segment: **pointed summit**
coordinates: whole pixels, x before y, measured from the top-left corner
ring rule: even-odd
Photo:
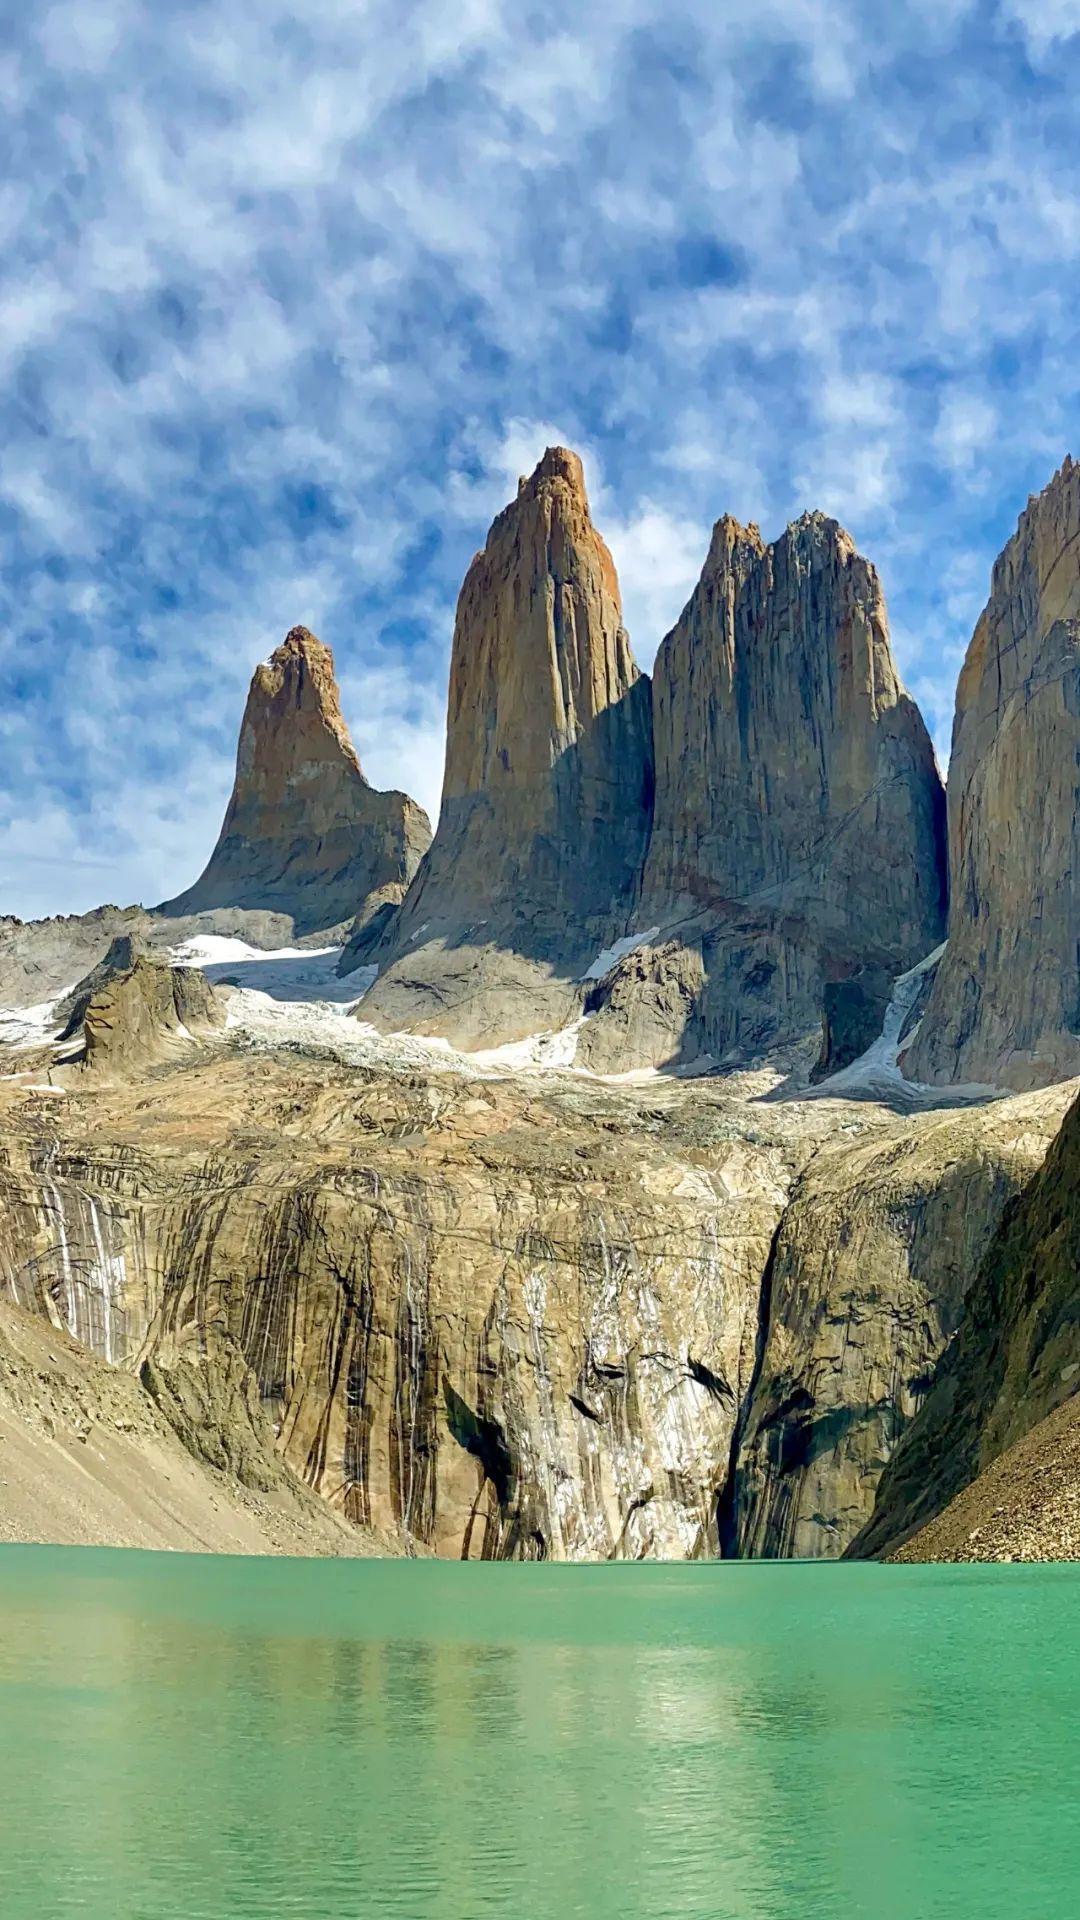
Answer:
[[[426,814],[402,793],[376,791],[366,780],[343,717],[330,649],[299,625],[253,674],[241,729],[234,786],[217,845],[199,881],[158,910],[174,916],[221,908],[257,909],[291,916],[297,936],[339,925],[370,905],[400,899],[431,837]]]
[[[446,762],[441,817],[431,852],[381,953],[386,971],[364,1002],[364,1017],[438,1032],[469,1045],[530,1033],[571,1004],[567,989],[610,934],[621,932],[636,889],[649,828],[652,786],[649,682],[638,673],[622,621],[618,582],[611,555],[592,523],[580,459],[566,448],[550,448],[491,527],[486,544],[469,567],[458,602],[451,661]],[[517,960],[494,962],[493,950]],[[540,979],[561,982],[547,993]]]
[[[881,582],[842,527],[821,513],[807,513],[767,547],[756,529],[726,518],[717,523],[704,572],[682,617],[660,648],[655,670],[658,806],[644,892],[658,903],[697,905],[765,896],[811,918],[818,931],[870,940],[908,965],[923,955],[940,935],[943,902],[939,821],[943,801],[929,736],[894,667]]]
[[[444,807],[485,792],[533,792],[538,826],[556,802],[552,766],[568,748],[583,745],[585,782],[609,777],[610,748],[587,744],[600,716],[623,700],[640,678],[623,625],[618,582],[612,557],[592,522],[580,458],[565,448],[549,448],[514,500],[494,521],[484,549],[473,561],[459,596],[451,665]],[[574,864],[573,848],[565,848],[562,861]],[[603,799],[590,789],[591,806]]]

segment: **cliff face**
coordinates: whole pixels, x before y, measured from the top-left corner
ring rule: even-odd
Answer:
[[[678,941],[705,976],[688,1018],[673,1023],[666,1040],[667,1058],[763,1050],[804,1036],[822,1022],[826,986],[844,983],[883,1012],[890,981],[941,941],[946,894],[943,793],[926,728],[895,672],[879,578],[835,521],[810,513],[767,547],[756,528],[718,521],[700,581],[679,621],[660,649],[654,674],[655,814],[638,922]],[[644,1037],[642,1065],[660,1062],[651,1033]],[[655,991],[639,995],[652,1028],[656,1027]]]
[[[375,791],[365,779],[343,718],[330,650],[303,627],[297,627],[253,676],[241,730],[234,787],[216,847],[203,874],[193,886],[157,910],[173,917],[233,907],[290,916],[297,937],[331,928],[400,900],[431,838],[427,816],[404,793]]]
[[[881,1481],[872,1518],[853,1545],[854,1554],[888,1553],[933,1519],[997,1459],[1078,1391],[1080,1372],[1080,1103],[1072,1105],[1045,1162],[1006,1214],[971,1283],[965,1315],[956,1338],[937,1368],[927,1401]]]
[[[622,622],[617,578],[609,552],[592,524],[580,460],[566,449],[552,448],[494,523],[461,588],[453,641],[443,802],[436,839],[401,913],[379,948],[354,947],[345,964],[378,959],[381,979],[364,1002],[364,1017],[380,1025],[440,1034],[456,1043],[492,1044],[559,1023],[575,1010],[574,983],[606,940],[622,931],[638,885],[652,810],[652,762],[649,685],[636,669]]]
[[[35,1092],[10,1095],[0,1176],[0,1290],[24,1311],[47,1315],[103,1358],[169,1381],[185,1371],[215,1401],[229,1355],[250,1372],[285,1466],[350,1520],[407,1532],[441,1554],[495,1557],[681,1557],[717,1550],[717,1512],[737,1412],[750,1381],[762,1271],[787,1187],[789,1157],[779,1125],[774,1138],[744,1139],[723,1107],[661,1116],[598,1091],[518,1086],[449,1074],[426,1084],[414,1073],[363,1076],[325,1061],[224,1054],[167,1070],[125,1088],[71,1090],[58,1136],[54,1104]],[[229,1454],[236,1422],[222,1421],[214,1455]]]
[[[4,1464],[0,1506],[0,1541],[122,1546],[163,1551],[340,1555],[401,1553],[404,1543],[351,1526],[302,1486],[275,1451],[272,1431],[236,1354],[216,1372],[217,1404],[231,1447],[215,1449],[209,1424],[180,1436],[174,1403],[168,1418],[140,1377],[105,1361],[48,1319],[26,1312],[0,1296],[0,1435]],[[204,1403],[209,1379],[197,1383]],[[235,1443],[244,1435],[248,1446],[240,1454]]]
[[[246,1021],[244,992],[231,993],[229,1027],[207,1029],[198,1046],[129,1052],[122,1073],[91,1074],[16,1052],[0,1085],[0,1295],[67,1330],[101,1359],[137,1373],[174,1431],[214,1470],[260,1475],[264,1428],[289,1472],[347,1518],[454,1556],[595,1558],[716,1553],[835,1555],[869,1515],[878,1475],[920,1401],[938,1349],[955,1322],[965,1272],[1048,1135],[1060,1089],[933,1119],[838,1101],[745,1102],[716,1084],[617,1086],[555,1074],[507,1075],[407,1041],[364,1041],[366,1065],[354,1058],[356,1024],[337,1015],[324,1044]]]
[[[701,579],[681,619],[661,648],[655,676],[657,802],[643,896],[667,908],[720,909],[761,897],[776,913],[805,916],[821,943],[855,951],[875,946],[907,967],[940,938],[943,908],[942,790],[927,732],[894,667],[881,582],[840,526],[819,514],[807,514],[767,548],[757,531],[725,518],[717,524]]]
[[[925,1017],[904,1065],[912,1077],[936,1083],[975,1080],[1020,1088],[1042,1085],[1080,1071],[1080,639],[1080,468],[1068,460],[1043,492],[1031,500],[994,568],[991,595],[971,641],[957,691],[948,791],[952,896],[948,944]]]
[[[1060,1088],[1044,1094],[965,1111],[924,1115],[867,1140],[833,1139],[818,1152],[793,1189],[779,1228],[764,1291],[760,1360],[739,1434],[726,1531],[726,1550],[745,1558],[833,1558],[843,1552],[870,1518],[882,1472],[929,1392],[937,1361],[962,1320],[967,1290],[1008,1204],[1042,1162],[1069,1095]]]

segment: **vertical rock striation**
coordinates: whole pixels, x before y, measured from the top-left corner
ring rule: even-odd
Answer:
[[[239,1054],[187,1059],[124,1084],[79,1085],[64,1104],[65,1141],[16,1104],[20,1096],[0,1087],[6,1142],[0,1161],[0,1297],[65,1329],[106,1359],[135,1368],[178,1432],[196,1425],[211,1443],[195,1449],[239,1474],[266,1452],[252,1430],[260,1408],[288,1468],[354,1522],[405,1531],[443,1555],[494,1558],[692,1557],[717,1551],[717,1502],[726,1476],[737,1410],[750,1384],[761,1277],[790,1180],[785,1139],[739,1139],[725,1110],[667,1124],[601,1094],[532,1092],[476,1076],[357,1075],[315,1058]]]
[[[889,1554],[939,1514],[986,1469],[1079,1390],[1080,1373],[1080,1102],[1073,1103],[1043,1164],[1004,1216],[970,1282],[967,1310],[958,1333],[939,1361],[926,1400],[882,1477],[873,1514],[851,1547],[854,1556]],[[964,1549],[978,1544],[954,1538],[947,1558],[983,1557]],[[909,1557],[921,1557],[917,1541]]]
[[[833,1558],[845,1550],[872,1514],[879,1479],[931,1388],[935,1366],[962,1319],[967,1290],[1010,1202],[1039,1167],[1061,1117],[1063,1090],[1055,1089],[970,1109],[926,1114],[863,1140],[849,1135],[820,1147],[797,1182],[778,1229],[764,1292],[758,1366],[740,1427],[729,1497],[725,1550],[740,1558]]]
[[[1068,459],[1045,490],[1028,502],[1015,534],[994,566],[990,599],[976,626],[958,685],[948,789],[952,890],[948,944],[924,1019],[904,1064],[911,1077],[932,1083],[975,1080],[1023,1090],[1080,1072],[1080,468]]]
[[[225,908],[263,910],[291,916],[297,936],[327,929],[400,900],[431,838],[425,812],[402,792],[379,792],[366,781],[342,715],[331,651],[304,627],[295,627],[252,678],[239,741],[235,783],[219,838],[205,871],[192,887],[157,910],[172,916]]]
[[[485,547],[469,568],[458,603],[451,661],[447,748],[442,809],[435,842],[399,916],[375,953],[385,972],[364,1003],[364,1017],[380,1024],[433,1032],[467,1045],[515,1038],[562,1020],[576,1009],[574,983],[605,940],[622,931],[639,883],[652,810],[652,762],[649,682],[638,673],[622,623],[618,583],[610,553],[592,524],[579,457],[552,447],[491,527]],[[355,945],[345,964],[370,957]]]
[[[682,975],[704,975],[703,988],[665,1036],[667,1059],[763,1051],[803,1037],[822,1022],[827,988],[833,995],[831,1030],[879,1030],[890,981],[941,941],[946,893],[943,793],[926,727],[895,671],[880,580],[837,523],[816,512],[799,519],[772,546],[728,516],[717,523],[700,581],[679,621],[660,647],[654,675],[655,816],[638,920],[683,945]],[[642,986],[643,1021],[655,1065],[664,1057],[657,1052],[656,981]],[[601,1048],[607,1009],[602,1005],[589,1050]],[[858,1021],[847,1020],[836,992],[857,1001]]]

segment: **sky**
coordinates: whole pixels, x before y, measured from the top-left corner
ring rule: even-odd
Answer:
[[[0,912],[28,916],[165,897],[194,879],[214,842],[231,783],[236,737],[250,672],[297,622],[333,647],[347,716],[368,778],[439,806],[448,657],[457,587],[492,518],[551,440],[583,454],[595,519],[615,555],[634,653],[645,668],[688,597],[720,513],[757,521],[769,539],[808,507],[835,514],[882,573],[899,665],[946,758],[956,676],[999,549],[1068,450],[1079,455],[1080,0],[576,0],[307,0],[293,11],[274,0],[66,0],[13,10],[0,32]]]

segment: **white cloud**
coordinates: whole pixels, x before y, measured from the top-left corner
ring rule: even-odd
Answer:
[[[627,521],[612,516],[601,523],[601,530],[615,558],[621,586],[624,617],[636,659],[644,669],[651,670],[657,647],[677,620],[698,579],[708,549],[709,527],[679,516],[646,500]]]
[[[67,0],[22,17],[0,83],[17,164],[0,190],[0,667],[6,682],[0,800],[10,859],[0,866],[0,907],[89,904],[106,847],[113,893],[162,897],[193,876],[216,831],[250,669],[297,619],[332,644],[368,774],[437,802],[447,658],[456,588],[490,520],[551,440],[582,451],[596,520],[616,557],[634,649],[645,662],[691,591],[718,513],[758,520],[767,537],[809,505],[834,511],[883,569],[903,667],[938,716],[951,706],[954,657],[1023,497],[1058,465],[1071,422],[1080,205],[1071,143],[1031,81],[1030,60],[1070,73],[1079,0],[1006,0],[979,40],[968,1],[767,0],[719,8],[705,0],[615,0],[601,9],[524,14],[505,0],[424,0],[404,14],[391,0],[312,0],[301,20],[287,0],[223,0],[218,9],[154,9],[147,0]],[[29,868],[44,827],[56,867]]]
[[[998,426],[997,410],[978,394],[963,394],[947,398],[941,408],[934,434],[935,447],[950,469],[957,472],[967,472],[994,442]]]
[[[1080,32],[1080,0],[1004,0],[1003,11],[1005,17],[1015,23],[1025,35],[1034,54],[1041,59],[1057,43]]]

